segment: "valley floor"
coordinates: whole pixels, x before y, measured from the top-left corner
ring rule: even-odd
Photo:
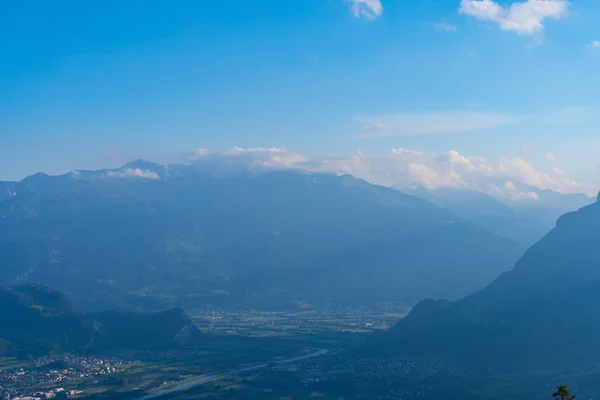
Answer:
[[[66,354],[17,360],[6,358],[0,360],[0,394],[5,397],[32,396],[42,398],[55,395],[59,392],[69,393],[70,397],[103,396],[131,398],[138,394],[149,393],[161,388],[167,388],[205,375],[218,374],[264,363],[276,365],[283,360],[302,358],[317,348],[337,353],[363,344],[370,333],[389,328],[410,310],[400,305],[386,303],[368,307],[328,307],[317,309],[306,307],[292,311],[246,311],[223,309],[210,309],[196,310],[191,313],[194,321],[207,336],[205,344],[191,350],[160,352],[139,352],[111,354],[91,357],[76,357]],[[297,363],[308,361],[303,359]]]
[[[359,356],[353,350],[361,347],[369,337],[392,325],[409,310],[399,305],[383,304],[373,307],[336,307],[284,312],[237,311],[224,309],[196,310],[192,316],[207,338],[203,345],[192,349],[163,352],[134,352],[85,357],[75,357],[63,354],[38,358],[19,360],[5,358],[0,360],[0,392],[6,398],[29,396],[40,398],[64,396],[85,399],[246,399],[430,399],[434,400],[467,399],[548,399],[556,385],[565,384],[578,389],[578,398],[594,399],[600,391],[600,369],[593,366],[587,368],[533,371],[521,374],[482,376],[439,359],[415,360],[396,358]]]

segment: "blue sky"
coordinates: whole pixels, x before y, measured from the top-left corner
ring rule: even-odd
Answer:
[[[167,160],[197,148],[222,149],[278,146],[308,156],[363,154],[374,158],[400,148],[437,155],[453,150],[462,155],[491,159],[496,165],[508,157],[524,160],[541,174],[554,170],[592,192],[597,188],[600,132],[599,100],[600,41],[600,7],[596,0],[534,0],[496,3],[490,0],[318,0],[291,1],[91,0],[8,0],[0,3],[0,46],[3,53],[0,70],[0,180],[18,179],[35,172],[60,173],[75,169],[109,167],[139,157]]]

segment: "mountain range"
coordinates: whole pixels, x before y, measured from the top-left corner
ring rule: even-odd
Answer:
[[[203,168],[187,165],[162,165],[139,160],[114,170],[76,171],[62,176],[34,175],[19,182],[0,182],[0,259],[4,265],[0,283],[11,285],[31,282],[42,283],[66,292],[78,306],[88,310],[125,309],[161,309],[174,306],[201,307],[211,304],[239,307],[285,307],[299,301],[314,303],[361,303],[377,301],[402,301],[409,305],[427,297],[458,299],[481,288],[515,263],[524,249],[513,240],[492,233],[422,199],[388,188],[373,185],[353,177],[280,170],[258,174],[243,172],[215,175]]]

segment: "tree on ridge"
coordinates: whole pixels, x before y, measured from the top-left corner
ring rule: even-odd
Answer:
[[[553,396],[555,400],[573,400],[577,397],[576,396],[572,394],[570,390],[564,385],[560,385],[557,389],[557,392],[553,393]]]

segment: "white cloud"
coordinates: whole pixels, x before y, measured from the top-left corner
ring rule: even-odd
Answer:
[[[566,175],[566,172],[556,167],[554,167],[550,170],[556,175],[562,176]]]
[[[106,174],[107,177],[124,178],[135,178],[155,180],[161,179],[160,178],[157,173],[149,170],[144,170],[137,168],[128,168],[123,170],[117,171],[108,171]]]
[[[521,193],[516,193],[508,196],[510,199],[516,201],[530,200],[537,201],[540,199],[538,194],[534,192],[519,192]]]
[[[553,19],[558,20],[569,15],[570,2],[566,0],[529,0],[518,2],[514,2],[508,6],[503,6],[492,0],[461,0],[459,12],[477,19],[495,23],[503,30],[515,32],[520,35],[532,35],[538,33],[542,33],[544,29],[544,21],[547,19]]]
[[[440,22],[434,25],[434,27],[436,30],[443,31],[451,33],[458,31],[456,26],[443,21]]]
[[[596,49],[600,48],[600,41],[593,41],[590,45],[591,48]]]
[[[383,11],[383,6],[380,0],[345,0],[350,6],[353,15],[358,18],[361,17],[368,20],[372,20],[382,15]]]
[[[523,120],[523,116],[508,114],[486,112],[464,111],[454,112],[422,112],[367,116],[359,116],[354,119],[363,125],[363,134],[359,137],[370,138],[394,136],[405,136],[470,132],[503,126],[515,124]]]
[[[547,172],[536,168],[520,157],[503,157],[495,161],[477,156],[465,156],[456,151],[436,153],[428,153],[400,148],[394,149],[387,154],[369,157],[360,152],[355,155],[329,155],[310,157],[281,148],[253,148],[249,149],[235,148],[230,150],[215,151],[208,154],[204,151],[191,153],[190,158],[194,163],[217,162],[227,166],[241,166],[257,171],[268,169],[294,169],[322,173],[350,174],[375,184],[391,187],[406,187],[412,184],[419,184],[428,188],[449,187],[462,187],[485,192],[499,199],[516,201],[525,200],[535,200],[536,196],[534,189],[549,189],[563,193],[595,192],[572,180],[566,178],[564,173],[559,173],[554,169]]]
[[[551,161],[555,161],[556,159],[555,155],[551,153],[549,153],[545,154],[545,156],[546,160]]]

